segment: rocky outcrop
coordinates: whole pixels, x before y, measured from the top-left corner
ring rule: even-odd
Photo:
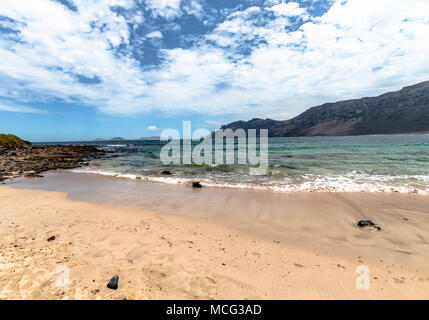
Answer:
[[[25,145],[24,147],[3,149],[0,155],[0,179],[9,179],[22,176],[31,177],[40,177],[40,173],[53,170],[64,169],[72,169],[83,165],[89,160],[102,156],[105,153],[93,146],[49,145]]]

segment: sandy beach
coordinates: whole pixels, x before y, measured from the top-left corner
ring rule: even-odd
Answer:
[[[104,204],[80,200],[77,192],[66,193],[36,190],[21,181],[21,189],[0,186],[0,299],[429,299],[429,269],[425,267],[429,261],[427,253],[429,234],[428,198],[415,195],[376,195],[292,194],[286,195],[259,193],[248,206],[259,208],[260,216],[256,216],[238,201],[245,201],[249,199],[233,190],[207,189],[196,192],[188,188],[141,183],[140,198],[147,198],[144,188],[152,189],[151,205],[144,207],[130,200],[134,195],[129,195],[126,206],[118,201],[122,192],[115,197],[116,205],[104,200]],[[358,290],[356,286],[356,268],[363,265],[369,268],[370,286],[369,290]],[[355,225],[359,218],[371,218],[382,226],[382,230],[360,229]],[[208,198],[238,212],[233,218],[219,215]],[[193,212],[184,214],[188,207],[181,205],[181,201],[188,201],[192,197],[208,204],[198,212],[199,202],[193,202]],[[115,275],[119,275],[119,289],[115,291],[107,288],[107,282]],[[64,272],[69,273],[70,286],[62,288],[57,285]],[[164,188],[166,197],[165,206],[157,205],[158,188]],[[283,208],[284,216],[280,216],[276,206],[285,205],[281,201],[271,202],[282,197],[290,205]],[[49,178],[25,180],[32,183],[43,183],[48,190]],[[103,188],[108,199],[111,185],[106,180]],[[94,190],[95,202],[103,201]],[[248,224],[243,226],[243,219],[246,215]],[[264,211],[261,202],[270,208]],[[122,183],[117,178],[112,184]],[[361,213],[352,212],[351,206]],[[313,198],[302,201],[304,196]],[[130,189],[136,190],[135,183]]]
[[[429,300],[429,0],[258,0],[32,0],[0,0],[0,300],[53,300],[147,300],[149,307],[140,310],[144,318],[189,318],[290,315],[286,300]],[[373,313],[365,306],[353,306],[358,313]],[[105,307],[106,312],[124,315],[121,309]],[[216,300],[240,300],[235,305]],[[266,301],[247,304],[241,300]],[[159,316],[147,317],[151,310]]]

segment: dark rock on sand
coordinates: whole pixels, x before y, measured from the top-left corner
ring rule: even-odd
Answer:
[[[367,227],[371,227],[376,229],[380,231],[381,229],[380,227],[375,224],[375,223],[370,220],[362,220],[360,221],[359,221],[357,225],[362,228]]]
[[[193,182],[192,185],[193,188],[202,188],[202,184],[201,186],[200,182]]]
[[[375,226],[375,224],[370,220],[362,220],[358,222],[358,226],[360,227]]]
[[[171,172],[166,170],[167,171],[163,171],[162,174],[163,175],[172,175],[172,173]]]
[[[29,173],[24,173],[24,177],[31,178],[39,178],[44,176],[40,175],[36,172],[27,172]]]
[[[49,242],[51,242],[55,240],[57,238],[54,236],[52,236],[46,240]]]
[[[119,276],[117,275],[116,275],[108,282],[107,286],[109,289],[116,290],[118,289]]]

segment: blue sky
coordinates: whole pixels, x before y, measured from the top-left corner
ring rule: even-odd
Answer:
[[[119,136],[130,138],[159,135],[163,128],[179,128],[183,120],[192,120],[194,128],[214,129],[231,121],[258,117],[280,119],[288,119],[317,104],[379,94],[429,79],[429,0],[294,0],[5,0],[1,0],[0,10],[0,132],[14,133],[32,141],[86,140]]]

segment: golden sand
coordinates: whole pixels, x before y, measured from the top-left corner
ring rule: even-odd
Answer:
[[[365,252],[383,252],[383,237],[371,230],[356,230],[356,235],[349,239],[335,231],[336,241],[343,236],[344,248],[362,252],[358,258],[323,252],[317,244],[313,248],[273,240],[201,219],[164,215],[137,208],[95,204],[68,200],[65,193],[29,190],[18,190],[2,185],[0,194],[0,299],[391,299],[429,299],[429,271],[423,267],[414,268],[399,261],[386,250],[386,257],[375,257]],[[356,269],[360,264],[370,267],[370,290],[357,290],[356,285]],[[405,245],[401,238],[409,239],[416,228],[396,225],[394,229],[399,247]],[[425,215],[420,212],[406,212],[412,224],[427,230],[428,222]],[[119,275],[119,289],[115,291],[107,288],[107,282],[115,275]],[[70,281],[68,287],[61,287],[68,272]],[[318,229],[313,229],[314,243],[318,242]],[[410,252],[403,255],[413,257],[413,248],[407,248]],[[381,241],[371,241],[371,237],[379,237]],[[419,255],[419,262],[427,260]],[[320,239],[326,239],[326,235],[320,234]],[[422,248],[427,243],[422,239]],[[53,235],[55,240],[47,241]],[[328,202],[333,200],[325,195]]]

